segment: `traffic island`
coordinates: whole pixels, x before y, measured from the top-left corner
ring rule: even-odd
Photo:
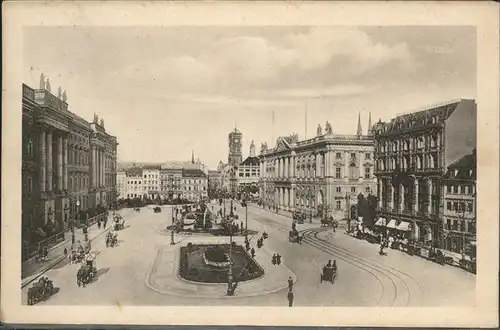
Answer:
[[[238,282],[242,282],[256,279],[264,275],[264,271],[247,253],[241,245],[234,244],[230,250],[230,244],[200,245],[188,243],[188,245],[180,248],[179,269],[179,276],[183,279],[189,281],[205,283],[228,283],[228,272],[230,267],[232,267],[233,281]]]
[[[260,249],[255,248],[256,252],[255,258],[251,258],[240,245],[244,243],[243,237],[236,237],[236,248],[232,250],[233,260],[233,283],[238,282],[237,288],[233,296],[227,296],[228,280],[228,269],[214,271],[205,264],[201,251],[197,251],[182,261],[182,257],[187,255],[187,247],[190,242],[192,247],[198,245],[200,250],[210,246],[220,245],[229,247],[229,238],[212,237],[208,236],[201,239],[196,237],[187,238],[176,245],[164,245],[158,249],[157,254],[145,279],[145,283],[148,288],[162,294],[191,298],[214,299],[227,299],[265,295],[287,289],[289,276],[296,282],[296,275],[284,264],[277,266],[271,264],[272,251],[267,251],[267,245]],[[241,272],[242,265],[249,260],[253,262],[259,270],[244,276]],[[190,269],[197,269],[190,275],[184,275]],[[206,274],[207,269],[210,269],[210,275]],[[226,262],[221,257],[220,262]],[[180,263],[185,263],[182,267]],[[200,272],[205,272],[203,276]],[[209,303],[213,305],[213,300]]]

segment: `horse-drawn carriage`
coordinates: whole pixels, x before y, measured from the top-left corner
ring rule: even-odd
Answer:
[[[95,279],[97,275],[97,270],[95,266],[95,255],[91,253],[90,253],[86,255],[85,262],[78,270],[77,273],[77,284],[79,287],[82,286],[84,287]]]
[[[54,293],[54,289],[53,282],[47,278],[42,277],[39,281],[34,283],[33,286],[28,289],[27,296],[27,301],[28,305],[32,305],[38,302],[46,299]]]
[[[113,229],[116,231],[124,229],[124,219],[119,215],[115,215],[114,220]]]
[[[291,230],[293,231],[289,231],[289,242],[296,243],[297,243],[301,244],[302,240],[302,237],[297,230]]]
[[[116,246],[117,242],[118,242],[117,237],[117,233],[115,232],[108,232],[106,236],[106,247],[112,247]]]
[[[324,281],[328,281],[332,283],[333,284],[337,274],[337,267],[336,262],[335,260],[332,266],[331,261],[329,261],[327,265],[323,268],[323,272],[320,275],[320,283],[322,283]]]
[[[160,213],[162,210],[160,206],[157,206],[153,208],[154,213]]]
[[[294,212],[293,215],[293,220],[298,223],[301,224],[303,224],[306,218],[306,215],[302,213],[296,212]]]

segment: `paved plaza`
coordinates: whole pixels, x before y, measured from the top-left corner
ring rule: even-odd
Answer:
[[[248,210],[248,228],[260,232],[251,238],[251,245],[256,251],[256,260],[265,271],[265,276],[239,285],[233,297],[224,296],[226,285],[190,283],[177,276],[177,254],[180,247],[190,242],[199,243],[214,242],[225,243],[228,237],[209,237],[197,235],[175,235],[175,246],[170,245],[170,235],[164,232],[164,227],[171,224],[171,213],[168,206],[160,213],[154,213],[152,208],[142,208],[140,212],[123,212],[127,226],[118,235],[118,246],[106,248],[103,235],[97,236],[91,245],[97,256],[98,279],[84,288],[79,288],[76,283],[76,273],[78,265],[61,262],[45,273],[58,289],[57,293],[39,305],[114,305],[118,303],[122,305],[187,305],[206,306],[210,305],[287,306],[287,280],[290,275],[294,280],[294,306],[443,306],[469,306],[475,304],[475,276],[455,267],[438,265],[419,257],[412,257],[399,251],[390,250],[387,256],[379,256],[378,246],[346,235],[340,227],[334,234],[331,229],[320,228],[318,223],[298,225],[297,229],[304,234],[304,241],[300,244],[288,242],[288,234],[292,221],[289,217],[267,211],[250,204]],[[328,260],[337,260],[338,276],[334,284],[320,282],[320,271]],[[262,249],[255,248],[256,237],[265,230],[269,235]],[[282,255],[282,265],[274,266],[270,263],[273,252]],[[235,203],[239,221],[245,221],[245,209]],[[23,303],[26,303],[26,287],[23,291]],[[239,243],[242,238],[234,238]]]

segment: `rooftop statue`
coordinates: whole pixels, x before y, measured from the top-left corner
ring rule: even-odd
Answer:
[[[40,76],[39,89],[45,89],[45,77],[43,73],[42,72]]]
[[[101,123],[99,123],[101,127],[104,127],[104,121],[101,117],[100,122]]]
[[[327,121],[325,125],[325,132],[328,136],[329,135],[333,134],[331,124]]]
[[[95,112],[94,114],[93,123],[98,123],[98,116]]]
[[[51,92],[51,88],[50,81],[47,77],[46,81],[45,88],[48,92]]]
[[[67,100],[67,96],[66,91],[65,89],[62,95],[62,99],[65,103]]]
[[[322,128],[320,124],[318,124],[317,131],[317,136],[319,136],[323,135],[322,132]]]
[[[291,143],[299,142],[298,141],[298,135],[297,133],[293,133],[290,135],[290,139]]]
[[[60,86],[58,88],[58,98],[61,99],[62,99],[62,90]]]

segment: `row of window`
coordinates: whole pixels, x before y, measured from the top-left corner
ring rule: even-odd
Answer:
[[[446,229],[448,230],[452,230],[464,232],[472,233],[476,232],[476,227],[474,222],[464,221],[466,220],[447,219],[446,222]]]
[[[337,151],[335,159],[342,159],[342,153]],[[370,160],[371,158],[371,153],[365,153],[365,158],[366,160]],[[355,153],[350,153],[350,158],[353,159],[357,159],[357,154]]]
[[[447,210],[459,212],[473,212],[473,202],[466,202],[468,203],[462,202],[452,202],[448,201],[447,204]]]
[[[447,188],[447,193],[460,194],[473,194],[474,192],[474,186],[472,185],[448,185]]]
[[[350,188],[351,193],[356,193],[357,191],[357,187],[354,186]],[[342,187],[337,185],[336,190],[337,193],[341,193],[342,191]],[[371,193],[371,191],[372,191],[370,187],[365,187],[365,193]]]
[[[202,184],[206,183],[206,180],[196,179],[190,180],[192,179],[186,180],[186,179],[182,181],[184,185],[185,184]],[[126,182],[130,185],[141,185],[142,183],[142,181],[134,180],[130,180]],[[158,181],[144,181],[144,184],[158,184]]]
[[[378,151],[382,153],[389,152],[406,151],[426,149],[431,148],[435,148],[440,146],[440,134],[436,134],[429,136],[423,136],[395,141],[380,141],[378,144]]]

